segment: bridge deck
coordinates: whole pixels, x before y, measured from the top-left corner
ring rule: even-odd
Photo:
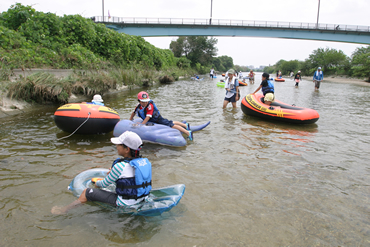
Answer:
[[[229,26],[227,27],[252,28],[266,28],[285,29],[325,31],[338,31],[347,32],[366,33],[370,33],[370,26],[349,25],[341,24],[324,24],[308,23],[286,22],[263,21],[243,20],[210,19],[200,19],[178,18],[143,18],[113,17],[103,16],[95,16],[90,18],[97,22],[108,24],[141,25],[182,25],[203,26],[222,27]]]

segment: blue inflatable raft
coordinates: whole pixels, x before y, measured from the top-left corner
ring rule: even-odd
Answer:
[[[117,137],[123,133],[128,130],[134,132],[139,135],[143,142],[149,142],[172,146],[185,146],[187,142],[180,131],[176,129],[163,125],[159,124],[147,123],[147,125],[140,124],[142,121],[142,119],[136,119],[132,121],[128,120],[122,120],[118,122],[114,128],[113,135]],[[201,130],[209,125],[210,121],[204,124],[196,126],[190,126],[191,131],[195,132]]]
[[[164,212],[168,211],[172,208],[178,204],[184,194],[185,190],[185,184],[178,184],[170,186],[154,189],[152,189],[147,199],[137,204],[125,207],[115,207],[104,203],[98,202],[93,202],[105,208],[117,209],[118,212],[123,213],[135,215],[150,216],[155,216],[160,215]],[[91,183],[91,179],[96,177],[99,178],[103,178],[107,176],[108,169],[102,168],[96,168],[94,169],[87,170],[77,175],[71,182],[68,188],[70,190],[73,192],[74,196],[79,197],[85,188],[95,188],[95,186]],[[111,185],[104,190],[115,192],[115,185]]]

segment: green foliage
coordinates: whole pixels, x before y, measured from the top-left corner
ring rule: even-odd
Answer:
[[[236,71],[242,71],[243,72],[250,71],[248,67],[246,66],[234,65],[236,66],[234,66]]]
[[[7,12],[5,12],[1,13],[0,18],[2,25],[9,28],[10,29],[16,30],[24,23],[32,18],[35,13],[35,10],[30,6],[24,6],[19,3],[14,4],[16,5],[11,5]]]
[[[353,75],[355,76],[362,77],[366,77],[369,83],[370,81],[370,46],[366,46],[368,47],[361,47],[356,49],[352,55],[352,65]]]
[[[122,34],[107,28],[102,24],[96,24],[92,20],[84,18],[79,15],[65,15],[61,17],[51,13],[36,12],[32,7],[18,4],[12,5],[10,9],[0,15],[0,37],[3,42],[0,43],[0,56],[7,56],[11,68],[32,68],[36,67],[69,68],[92,69],[113,67],[118,66],[126,66],[130,63],[140,64],[145,67],[150,68],[163,69],[177,65],[174,55],[170,50],[157,48],[147,42],[141,37]]]
[[[190,68],[191,66],[191,61],[184,56],[180,57],[175,59],[177,60],[176,63],[177,67],[181,69],[184,68],[184,69],[186,68]]]
[[[213,59],[213,63],[214,67],[217,71],[226,71],[232,68],[234,68],[233,59],[231,57],[227,56],[224,55],[224,56],[217,57]]]
[[[344,68],[348,63],[349,62],[349,58],[340,50],[325,48],[327,49],[319,48],[316,50],[314,50],[312,54],[310,54],[308,59],[311,64],[311,67],[315,68],[316,67],[322,67],[323,71],[330,74],[335,73],[340,69]]]
[[[202,36],[189,36],[185,37],[180,37],[175,41],[171,41],[170,48],[176,57],[180,57],[184,55],[187,58],[191,61],[191,65],[195,67],[198,62],[203,66],[211,65],[213,57],[216,55],[217,51],[216,45],[218,41],[214,38],[210,38]]]

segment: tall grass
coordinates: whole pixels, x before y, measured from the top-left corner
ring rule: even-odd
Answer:
[[[178,79],[180,75],[189,76],[194,72],[190,70],[186,71],[176,68],[172,68],[165,71],[158,71],[154,68],[150,69],[146,68],[142,68],[133,65],[128,68],[115,68],[110,70],[84,71],[76,71],[69,76],[63,78],[59,78],[52,74],[43,72],[36,73],[24,78],[20,77],[16,82],[7,82],[8,97],[26,101],[32,103],[48,103],[63,104],[68,103],[68,100],[72,93],[78,95],[91,96],[95,94],[104,94],[110,90],[114,90],[123,86],[128,86],[129,89],[136,87],[149,86],[154,82],[158,82],[162,78],[172,78],[171,81]]]

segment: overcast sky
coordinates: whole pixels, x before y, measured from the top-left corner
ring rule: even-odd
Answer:
[[[350,56],[354,50],[363,45],[334,42],[281,39],[272,38],[230,37],[215,37],[218,41],[218,56],[227,55],[233,58],[234,64],[250,66],[272,65],[281,59],[288,60],[305,60],[316,48],[332,48],[343,51],[346,55]],[[316,23],[318,8],[318,0],[256,0],[252,1],[242,0],[213,0],[212,15],[213,19],[253,20]],[[210,19],[211,0],[104,0],[105,15],[108,15],[108,9],[111,16],[125,17],[199,18]],[[370,26],[369,12],[370,8],[370,0],[320,0],[320,8],[319,23]],[[31,5],[38,11],[54,13],[61,16],[65,15],[79,14],[85,17],[102,16],[102,0],[21,0],[17,1],[7,0],[0,0],[0,12],[6,11],[12,4],[19,2],[25,5]],[[176,37],[153,37],[144,39],[158,47],[168,49],[170,42]]]

